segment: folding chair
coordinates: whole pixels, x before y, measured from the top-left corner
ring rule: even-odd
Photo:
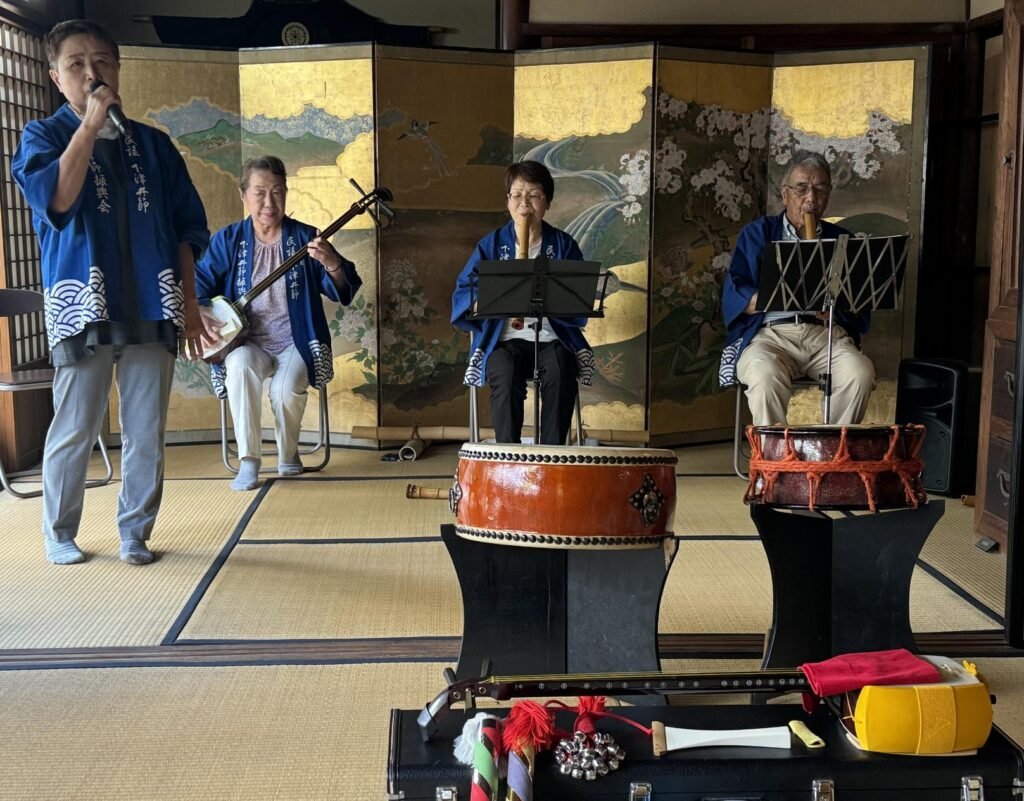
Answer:
[[[52,389],[55,370],[51,368],[40,369],[24,370],[0,374],[0,392],[15,392]],[[42,294],[34,291],[17,289],[0,289],[0,317],[10,317],[42,311],[44,307]],[[14,488],[12,484],[14,479],[41,475],[41,469],[36,469],[7,473],[0,461],[0,484],[14,496],[22,499],[42,496],[42,490],[23,492]],[[107,449],[101,433],[97,441],[105,468],[105,474],[103,478],[91,480],[85,484],[88,488],[106,485],[112,480],[113,470]]]
[[[300,457],[324,451],[321,461],[315,465],[303,466],[303,472],[314,472],[322,470],[330,462],[331,448],[329,429],[328,396],[327,387],[325,386],[317,390],[319,397],[319,424],[317,441],[304,447],[300,444],[298,451]],[[230,472],[237,474],[239,470],[237,448],[231,443],[228,427],[229,415],[228,398],[220,401],[221,434],[222,442],[222,459],[225,466]],[[276,447],[261,450],[261,456],[277,455]],[[260,473],[277,473],[277,466],[261,468]]]

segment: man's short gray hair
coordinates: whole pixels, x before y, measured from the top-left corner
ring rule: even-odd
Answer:
[[[816,169],[824,172],[831,184],[831,171],[830,166],[824,155],[817,152],[804,150],[796,152],[793,156],[787,168],[783,184],[788,184],[791,175],[796,168]]]

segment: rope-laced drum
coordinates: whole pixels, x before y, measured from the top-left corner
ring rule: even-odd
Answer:
[[[775,506],[833,510],[844,510],[917,507],[927,500],[920,478],[923,468],[920,453],[925,434],[925,426],[907,424],[888,426],[819,426],[797,427],[775,426],[750,426],[745,430],[751,446],[750,475],[744,501]]]
[[[675,454],[669,450],[630,448],[551,446],[467,443],[460,449],[458,471],[450,496],[458,535],[468,539],[528,547],[612,549],[658,547],[672,532],[676,497]]]

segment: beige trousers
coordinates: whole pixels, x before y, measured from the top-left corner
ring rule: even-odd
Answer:
[[[788,323],[760,329],[741,354],[737,364],[737,379],[747,387],[746,394],[754,425],[785,424],[788,404],[792,391],[792,381],[806,377],[816,380],[827,371],[828,363],[828,329],[824,326],[802,323]],[[872,361],[858,349],[850,336],[840,327],[833,329],[832,372],[832,394],[829,424],[841,425],[858,423],[863,419],[874,383],[875,374]]]

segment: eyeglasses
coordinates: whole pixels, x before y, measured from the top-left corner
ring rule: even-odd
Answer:
[[[515,203],[521,202],[524,200],[532,205],[538,203],[545,198],[545,194],[542,192],[532,192],[528,193],[514,192],[507,196],[509,200]]]
[[[782,185],[795,193],[799,197],[807,196],[812,190],[819,195],[829,195],[832,189],[832,185],[828,184],[817,184],[799,183],[795,185]]]

